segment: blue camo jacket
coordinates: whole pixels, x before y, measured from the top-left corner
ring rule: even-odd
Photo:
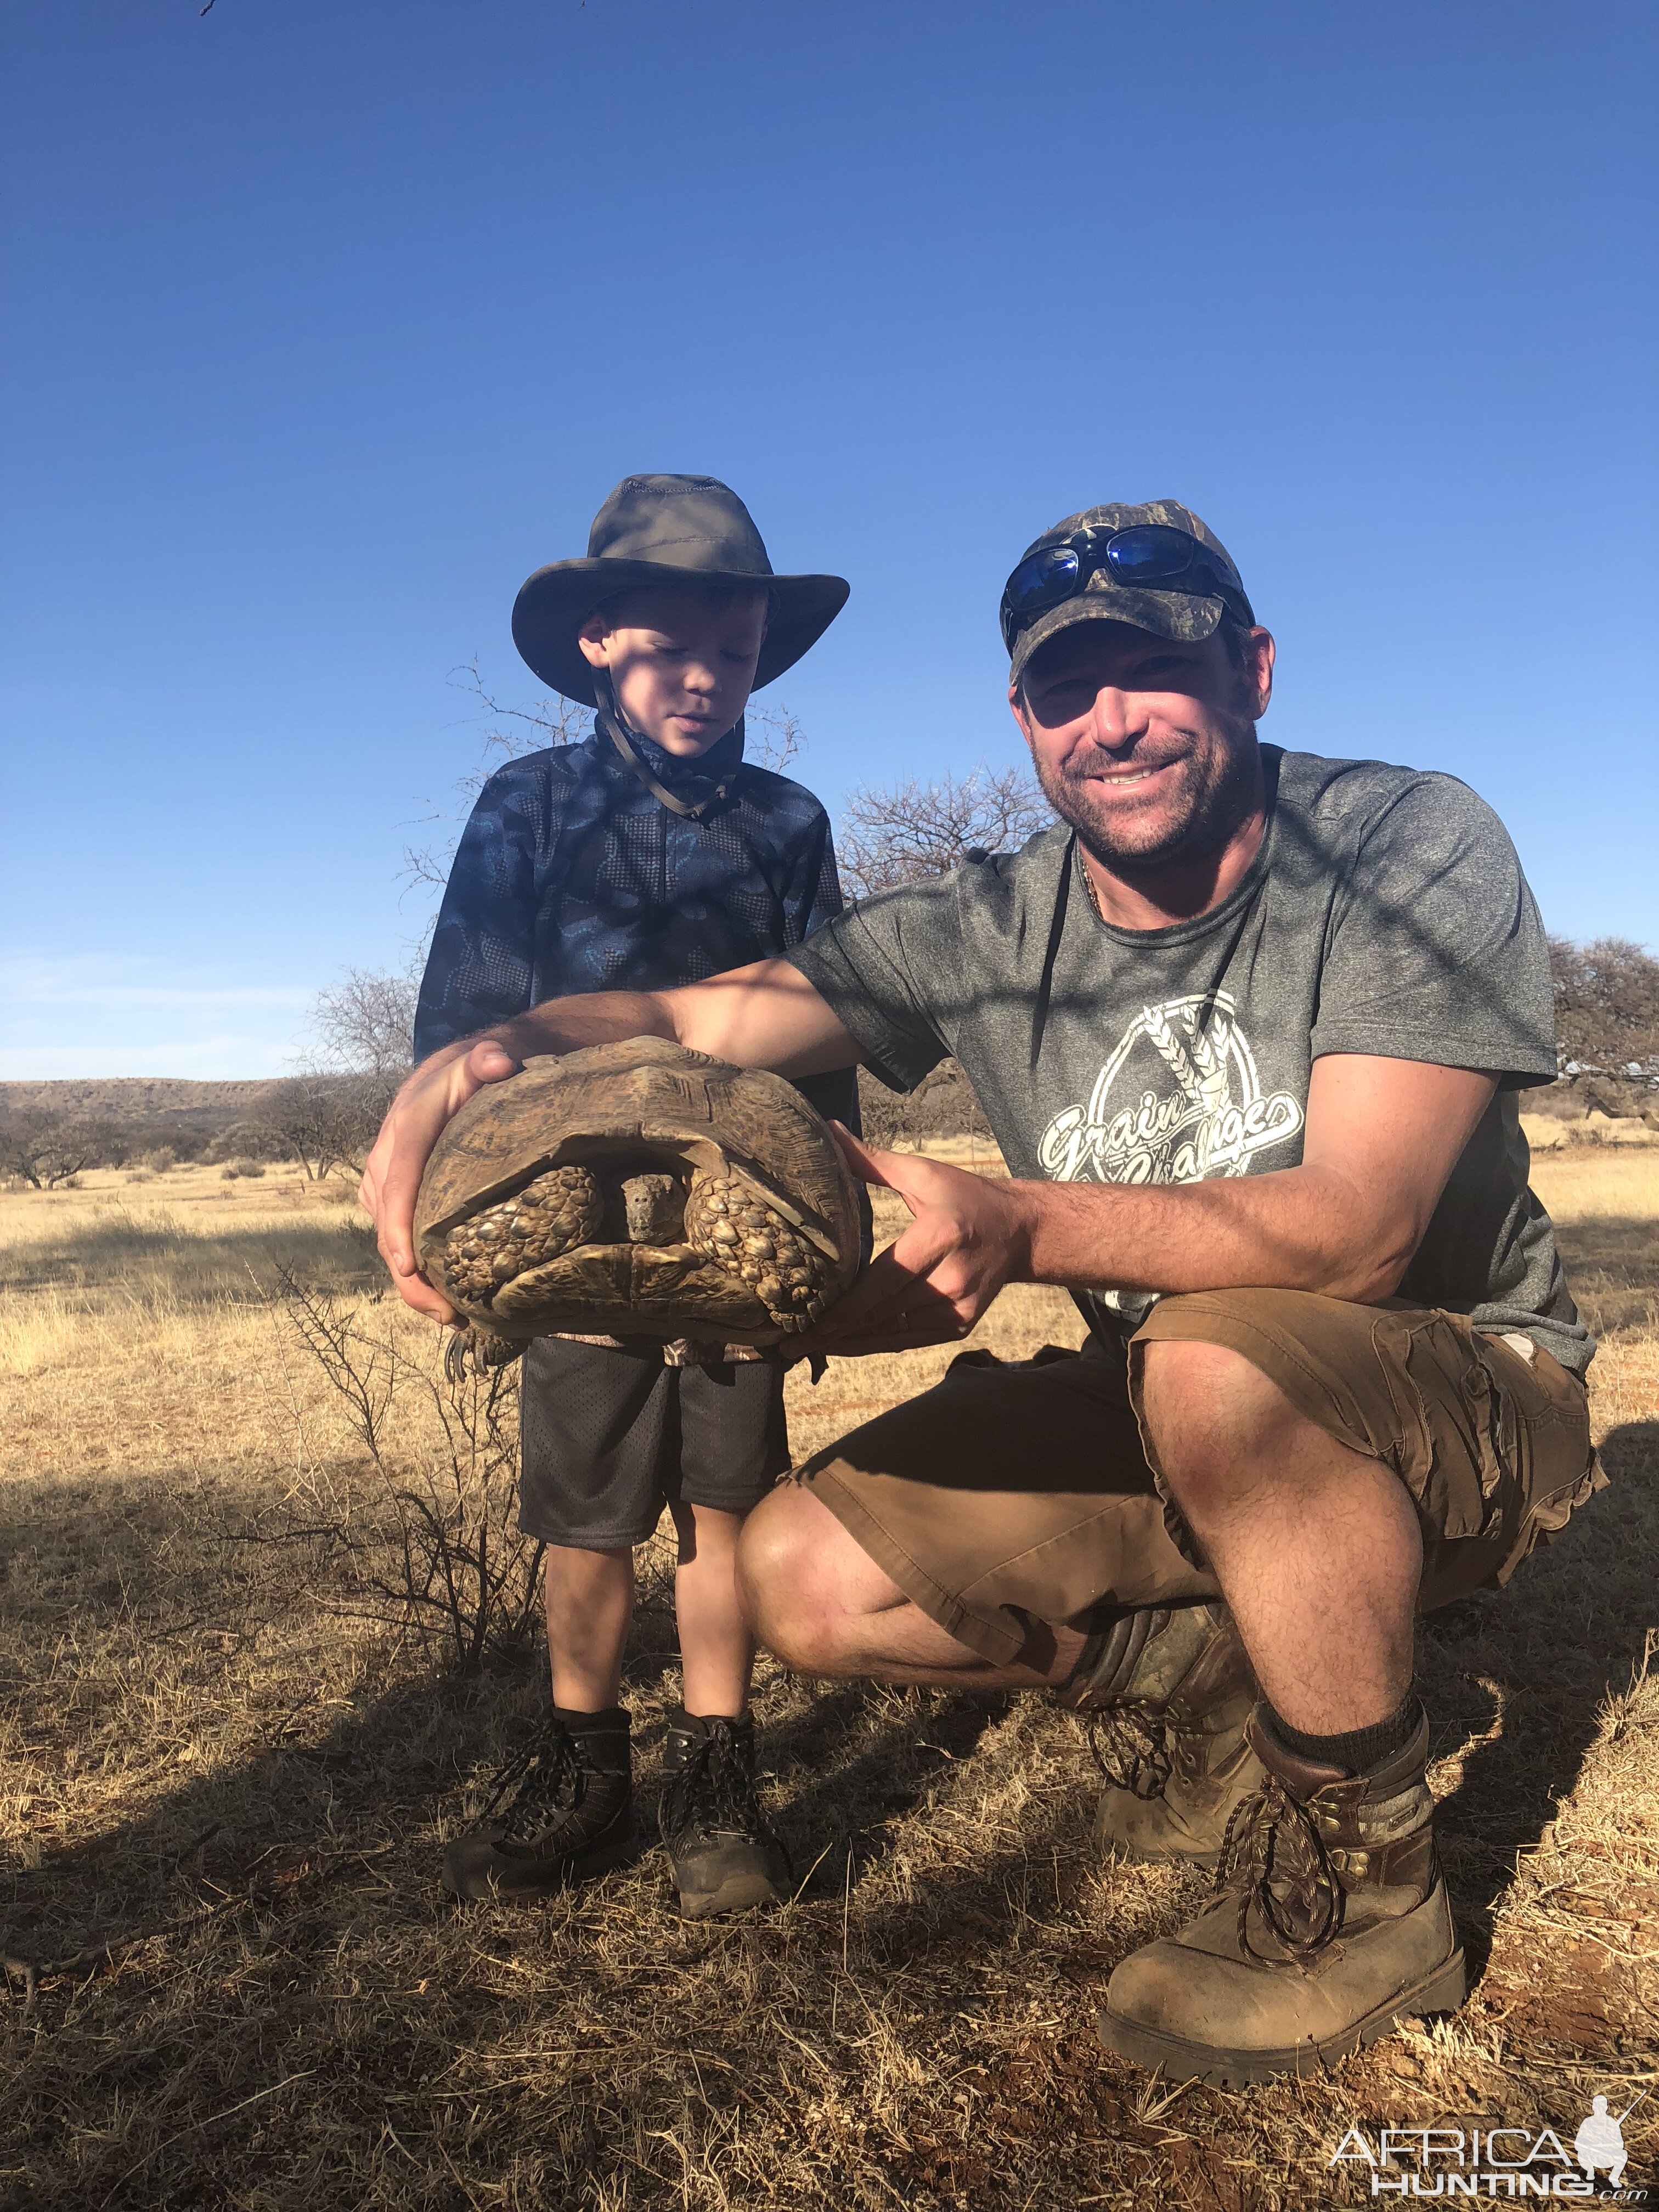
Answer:
[[[674,794],[699,799],[722,779],[727,792],[698,820],[673,814],[641,782],[604,733],[516,758],[491,776],[480,794],[454,856],[419,995],[413,1039],[416,1060],[554,997],[611,989],[657,990],[689,983],[793,948],[843,908],[829,819],[819,800],[798,782],[742,761],[742,723],[696,763],[683,763],[632,732],[629,739],[652,774]],[[799,1086],[821,1111],[858,1128],[855,1072],[848,1070],[803,1079]]]

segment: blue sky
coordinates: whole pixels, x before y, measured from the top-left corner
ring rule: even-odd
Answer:
[[[3,651],[6,811],[0,915],[1,1075],[276,1072],[299,1044],[310,996],[346,966],[400,962],[428,911],[399,879],[402,851],[477,763],[480,731],[450,675],[470,660],[509,700],[535,697],[507,633],[513,594],[533,566],[582,550],[593,508],[630,470],[711,471],[743,493],[779,567],[837,568],[854,586],[847,615],[776,690],[808,732],[800,771],[834,808],[850,784],[1014,758],[994,611],[1003,577],[1030,538],[1098,498],[1182,497],[1219,532],[1280,644],[1279,694],[1263,732],[1287,744],[1447,769],[1474,783],[1507,819],[1552,928],[1657,942],[1652,93],[1659,16],[1645,1],[1388,0],[1382,5],[778,0],[81,0],[0,16],[5,230]]]

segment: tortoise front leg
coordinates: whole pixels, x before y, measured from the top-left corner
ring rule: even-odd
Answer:
[[[459,1385],[473,1375],[503,1367],[520,1358],[526,1347],[522,1343],[509,1340],[477,1324],[466,1322],[453,1328],[445,1349],[444,1364],[446,1376],[452,1383]]]

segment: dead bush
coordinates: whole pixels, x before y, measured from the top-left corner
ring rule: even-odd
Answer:
[[[278,1267],[279,1302],[290,1334],[340,1400],[384,1510],[361,1524],[331,1486],[313,1484],[299,1499],[313,1535],[327,1534],[350,1559],[353,1605],[412,1635],[431,1658],[471,1673],[492,1655],[517,1656],[534,1640],[543,1544],[520,1533],[514,1516],[519,1464],[516,1365],[459,1378],[412,1359],[386,1328],[365,1328],[354,1304],[337,1300]],[[394,1401],[414,1399],[423,1419],[393,1424]]]

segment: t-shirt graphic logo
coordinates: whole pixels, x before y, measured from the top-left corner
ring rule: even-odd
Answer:
[[[1100,1071],[1086,1104],[1069,1106],[1052,1119],[1038,1148],[1042,1168],[1052,1179],[1141,1185],[1176,1183],[1247,1173],[1255,1154],[1295,1136],[1303,1126],[1303,1107],[1284,1091],[1264,1097],[1254,1055],[1238,1024],[1236,1003],[1227,992],[1181,997],[1141,1010]]]

